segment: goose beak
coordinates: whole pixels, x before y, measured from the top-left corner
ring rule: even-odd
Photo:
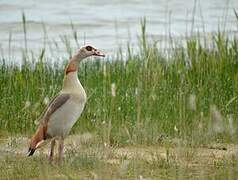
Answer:
[[[93,55],[96,56],[105,57],[105,55],[98,50],[95,50]]]

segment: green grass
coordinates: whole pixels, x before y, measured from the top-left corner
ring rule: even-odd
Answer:
[[[78,73],[79,78],[87,93],[88,99],[84,112],[73,128],[72,134],[85,133],[89,132],[96,137],[96,141],[90,144],[96,152],[90,154],[77,149],[68,151],[63,166],[51,166],[45,162],[45,154],[29,159],[22,155],[7,153],[0,156],[0,178],[6,177],[10,179],[43,178],[47,177],[55,179],[59,178],[74,179],[81,177],[105,179],[153,177],[170,178],[223,178],[228,177],[233,178],[237,177],[237,156],[231,156],[222,159],[214,158],[209,165],[191,165],[192,160],[199,152],[198,147],[208,146],[212,143],[237,143],[238,113],[238,41],[237,37],[229,38],[223,32],[214,33],[211,41],[197,37],[186,38],[186,47],[173,43],[167,59],[155,43],[149,41],[146,37],[146,24],[144,19],[141,25],[142,33],[139,40],[139,51],[133,53],[133,48],[128,45],[126,59],[123,55],[122,50],[119,50],[115,59],[105,60],[98,59],[94,60],[85,60],[80,66]],[[61,88],[64,73],[64,69],[67,59],[60,63],[55,61],[52,65],[46,56],[44,48],[40,50],[39,57],[28,51],[27,42],[25,42],[25,47],[22,52],[22,65],[7,63],[9,59],[2,57],[0,65],[0,137],[13,136],[17,135],[30,136],[36,128],[34,122],[39,116],[45,107],[47,101],[57,94]],[[107,159],[113,159],[113,153],[108,152],[104,148],[117,147],[139,146],[147,147],[159,145],[165,149],[166,159],[162,159],[159,155],[151,160],[122,156],[115,158],[120,163],[109,163]],[[61,39],[65,46],[69,55],[74,51],[67,36],[62,36]],[[27,21],[23,13],[23,25],[25,41],[27,41]],[[71,22],[75,41],[78,47],[77,33]],[[183,148],[178,156],[173,154],[174,148]]]
[[[90,131],[96,133],[107,143],[118,144],[136,143],[143,144],[156,144],[158,139],[162,134],[167,137],[192,138],[200,137],[203,142],[213,140],[233,142],[237,139],[236,132],[237,124],[238,80],[238,39],[230,39],[221,33],[215,34],[211,43],[213,48],[204,48],[199,37],[186,40],[186,48],[182,47],[171,48],[168,61],[154,44],[149,44],[146,38],[145,22],[142,22],[142,33],[138,53],[132,54],[132,48],[128,46],[128,55],[126,60],[122,60],[122,55],[118,54],[117,59],[113,60],[106,60],[84,61],[80,66],[78,75],[80,80],[85,88],[89,98],[85,110],[73,129],[73,133]],[[23,53],[22,65],[6,64],[7,59],[2,59],[0,65],[0,128],[3,133],[18,134],[31,134],[36,128],[34,122],[45,107],[44,99],[51,99],[61,88],[65,63],[46,64],[45,50],[43,49],[38,57]],[[116,96],[110,92],[115,84]]]

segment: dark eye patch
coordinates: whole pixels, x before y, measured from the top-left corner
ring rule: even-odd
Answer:
[[[90,46],[86,46],[86,50],[88,51],[92,51],[93,48]]]

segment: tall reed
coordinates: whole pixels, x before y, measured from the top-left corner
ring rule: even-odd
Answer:
[[[146,34],[146,22],[144,19],[141,23],[141,34],[138,53],[133,54],[132,49],[129,45],[126,60],[122,60],[122,56],[118,55],[117,59],[109,60],[100,60],[86,61],[80,65],[79,77],[86,90],[89,98],[85,110],[73,129],[73,133],[89,131],[98,134],[101,138],[109,143],[156,143],[161,134],[171,137],[192,137],[196,135],[202,140],[206,139],[211,140],[219,138],[223,141],[234,141],[237,136],[229,134],[231,128],[237,129],[237,111],[238,77],[237,73],[238,63],[238,41],[236,37],[232,39],[219,32],[212,37],[213,48],[203,47],[199,37],[186,40],[186,47],[176,47],[171,50],[168,60],[160,51],[156,43],[149,43]],[[1,59],[0,68],[0,130],[10,133],[19,133],[30,134],[36,127],[34,122],[39,116],[50,98],[57,94],[61,87],[65,62],[61,63],[48,64],[44,49],[41,49],[39,57],[27,55],[30,59],[23,57],[25,60],[21,66],[5,64],[5,59]],[[211,107],[215,106],[222,116],[224,131],[212,134],[215,120],[212,119]],[[66,36],[61,36],[70,57],[73,51],[70,42]],[[77,33],[72,24],[73,35],[78,45]],[[229,125],[230,121],[228,117],[233,117],[232,126]],[[23,13],[23,23],[26,17]],[[113,86],[115,92],[112,92]]]

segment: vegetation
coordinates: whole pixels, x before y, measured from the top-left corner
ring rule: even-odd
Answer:
[[[82,116],[74,127],[74,132],[95,132],[103,138],[107,137],[113,144],[138,143],[155,143],[161,134],[171,137],[192,137],[198,132],[207,137],[213,129],[221,139],[231,141],[235,134],[235,129],[228,129],[237,127],[237,112],[238,76],[237,72],[238,64],[238,40],[225,38],[221,33],[215,34],[212,42],[213,48],[204,48],[198,38],[188,39],[186,48],[181,47],[173,48],[168,61],[164,58],[155,44],[151,45],[147,44],[145,33],[145,24],[141,24],[143,32],[141,40],[140,51],[135,55],[131,53],[131,49],[129,46],[127,60],[122,60],[122,56],[118,55],[117,60],[104,60],[86,61],[80,65],[79,77],[88,95],[88,103]],[[36,128],[34,122],[38,117],[49,100],[60,90],[64,73],[64,65],[56,62],[52,65],[45,63],[44,49],[39,56],[29,60],[29,56],[23,56],[23,64],[19,66],[6,64],[3,58],[0,67],[1,87],[0,102],[0,129],[14,134],[18,133],[29,134]]]
[[[112,149],[94,147],[94,150],[89,150],[87,147],[87,151],[81,149],[79,153],[67,153],[65,159],[64,164],[60,166],[54,164],[52,165],[47,162],[44,153],[30,158],[12,154],[5,155],[3,159],[0,162],[0,179],[32,179],[38,177],[41,179],[149,179],[147,178],[156,179],[236,179],[238,173],[237,154],[235,156],[219,158],[215,159],[214,154],[209,157],[202,157],[197,153],[188,154],[188,151],[182,152],[171,152],[166,160],[158,152],[158,147],[149,150],[151,154],[151,158],[149,159],[144,158],[140,153],[141,148],[131,149],[135,153],[133,157],[127,156],[126,155],[116,156]],[[149,148],[144,147],[146,153]],[[125,151],[131,151],[129,149],[125,149]]]
[[[236,37],[232,38],[221,32],[214,34],[211,41],[202,40],[199,36],[187,38],[185,47],[172,44],[169,54],[161,53],[156,43],[148,43],[146,35],[146,22],[142,21],[142,34],[140,40],[138,52],[133,53],[133,48],[128,45],[126,59],[120,50],[115,60],[87,60],[81,63],[79,70],[79,78],[88,95],[88,101],[85,109],[79,120],[73,128],[72,134],[85,133],[89,132],[94,135],[97,140],[93,146],[100,148],[130,145],[142,146],[149,145],[166,147],[166,154],[174,144],[190,148],[199,147],[213,143],[237,143],[238,111],[238,41]],[[27,51],[27,42],[22,57],[22,64],[18,65],[6,63],[6,59],[3,57],[0,64],[0,128],[2,137],[9,135],[29,135],[37,128],[34,123],[50,99],[60,90],[64,73],[63,69],[67,59],[61,63],[49,64],[45,55],[45,49],[41,50],[39,58]],[[79,174],[94,177],[93,173],[100,165],[102,173],[109,170],[108,177],[125,164],[123,157],[120,157],[120,163],[111,165],[100,156],[84,154],[78,154],[69,155],[64,168],[47,165],[43,165],[42,155],[33,159],[23,159],[17,155],[11,156],[7,155],[1,159],[11,167],[6,171],[5,165],[1,162],[0,167],[5,172],[4,176],[8,176],[13,169],[20,173],[24,177],[39,177],[39,167],[44,176],[49,171],[54,174],[63,173],[66,178],[73,179]],[[150,176],[156,176],[156,170],[160,169],[165,175],[169,172],[176,174],[177,170],[182,173],[191,172],[193,168],[187,167],[183,169],[176,161],[156,159],[149,162],[145,159],[140,161],[136,157],[126,161],[127,172],[121,177],[139,177],[140,173]],[[237,177],[237,172],[232,170],[219,172],[219,168],[229,165],[228,167],[236,167],[234,159],[223,160],[216,165],[207,170],[215,169],[224,177],[229,174],[233,177]],[[68,39],[63,37],[69,55],[73,51],[70,47]],[[174,143],[175,138],[180,143]],[[28,31],[24,30],[25,36]],[[25,19],[23,14],[23,23]]]

